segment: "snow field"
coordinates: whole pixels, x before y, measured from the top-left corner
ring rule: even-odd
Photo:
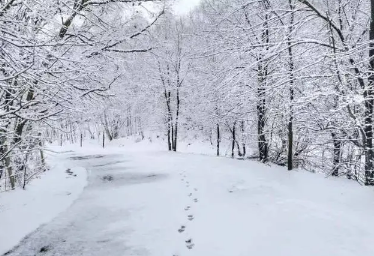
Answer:
[[[264,256],[319,256],[371,256],[374,251],[370,242],[374,240],[374,224],[371,220],[374,213],[373,188],[362,187],[355,182],[339,178],[325,178],[321,175],[300,171],[287,172],[284,168],[266,165],[252,161],[241,161],[229,158],[180,153],[171,153],[160,150],[165,145],[145,142],[135,143],[129,139],[112,142],[105,150],[92,142],[83,148],[64,146],[64,150],[74,150],[75,154],[59,156],[66,159],[74,155],[79,157],[69,163],[86,168],[89,172],[89,184],[75,203],[65,212],[25,239],[16,250],[8,255],[33,255],[46,245],[49,250],[43,255],[75,255],[94,256],[109,255],[113,256],[132,255],[157,256],[161,255],[182,256],[229,256],[245,256],[249,255]],[[62,199],[55,195],[56,202]]]
[[[54,153],[49,153],[47,157],[47,162],[51,169],[43,173],[27,185],[25,190],[18,189],[14,191],[0,193],[0,220],[1,224],[0,241],[0,255],[6,252],[16,245],[27,235],[36,229],[41,225],[49,222],[69,207],[79,196],[86,184],[87,177],[87,173],[84,168],[77,166],[71,167],[62,155],[58,155]],[[70,168],[70,173],[65,172]]]

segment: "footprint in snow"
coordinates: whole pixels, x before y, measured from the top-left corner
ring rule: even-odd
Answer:
[[[197,197],[196,199],[195,197],[194,202],[197,203],[198,201]]]
[[[185,241],[186,243],[186,245],[188,249],[192,249],[194,246],[194,242],[193,244],[192,239],[187,240]]]
[[[189,206],[188,205],[185,209],[185,211],[189,211],[191,207]]]
[[[186,227],[185,226],[181,226],[180,230],[179,228],[178,231],[179,233],[183,233],[185,231]]]
[[[190,193],[189,196],[190,197],[194,194]]]
[[[45,253],[49,251],[50,251],[51,247],[48,245],[46,246],[44,246],[40,248],[39,252],[41,253]]]
[[[191,221],[195,218],[194,217],[193,215],[188,215],[188,220]]]

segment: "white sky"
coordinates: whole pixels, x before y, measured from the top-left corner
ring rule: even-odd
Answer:
[[[199,4],[200,0],[175,0],[175,4],[174,7],[176,14],[182,15],[186,14],[192,9]]]

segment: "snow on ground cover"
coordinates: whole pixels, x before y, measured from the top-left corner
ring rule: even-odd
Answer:
[[[372,219],[374,212],[374,194],[372,188],[362,187],[354,182],[343,179],[327,179],[322,176],[305,172],[287,172],[284,168],[267,166],[256,162],[176,153],[166,153],[162,155],[157,154],[157,160],[150,161],[152,166],[164,165],[165,171],[180,181],[178,190],[170,188],[169,193],[175,194],[176,198],[158,202],[161,208],[167,208],[172,201],[181,210],[180,202],[186,199],[176,197],[184,189],[184,197],[188,197],[184,208],[191,207],[184,214],[179,228],[184,230],[181,240],[173,253],[180,256],[188,250],[186,242],[191,238],[194,245],[188,255],[225,255],[283,255],[287,256],[312,255],[373,255],[374,249],[371,244],[374,239],[374,223]],[[149,255],[164,255],[165,251],[153,250]],[[153,248],[163,248],[162,239],[159,245]],[[128,149],[135,146],[128,142]],[[141,162],[145,160],[140,156],[137,161]],[[189,220],[189,215],[193,215],[193,221]],[[157,242],[150,238],[150,244]],[[171,213],[165,212],[166,216],[170,217]],[[144,228],[135,228],[135,230],[144,230]]]
[[[42,255],[81,255],[94,256],[109,255],[113,256],[130,255],[158,256],[162,255],[229,256],[301,256],[332,256],[373,255],[374,225],[372,218],[374,211],[373,188],[364,187],[345,179],[326,179],[322,176],[304,172],[287,172],[284,168],[267,166],[256,162],[180,153],[171,153],[159,150],[165,145],[143,142],[135,143],[130,140],[119,140],[111,143],[103,150],[94,142],[87,143],[82,149],[72,145],[63,146],[65,150],[75,149],[77,155],[87,155],[82,158],[76,158],[75,163],[89,169],[89,184],[75,203],[64,213],[29,236],[10,255],[37,255],[43,250]]]
[[[51,153],[47,153],[47,162],[50,167],[50,169],[32,181],[26,186],[26,190],[19,189],[12,191],[0,193],[0,221],[1,225],[0,240],[0,255],[19,243],[20,240],[43,224],[49,222],[59,214],[68,208],[78,197],[86,184],[87,178],[87,173],[85,169],[81,167],[74,167],[70,169],[69,173],[65,171],[71,167],[64,160],[63,156]]]

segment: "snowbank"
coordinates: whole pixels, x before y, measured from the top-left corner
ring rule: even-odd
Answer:
[[[17,190],[8,192],[0,193],[0,221],[1,225],[0,240],[0,255],[6,252],[19,243],[20,240],[43,224],[50,221],[70,206],[79,196],[86,184],[87,180],[87,173],[85,169],[80,167],[71,167],[68,162],[64,160],[63,155],[51,154],[46,158],[51,170],[42,174],[28,185],[25,190]],[[66,171],[70,168],[70,171]]]

